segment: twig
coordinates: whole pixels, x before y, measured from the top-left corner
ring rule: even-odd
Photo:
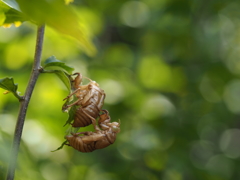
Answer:
[[[44,25],[38,27],[36,44],[34,61],[33,65],[30,79],[27,86],[25,94],[24,99],[20,100],[20,108],[16,125],[15,130],[12,147],[7,175],[7,176],[6,180],[13,180],[15,171],[18,154],[21,139],[22,133],[23,128],[27,110],[28,109],[28,105],[30,101],[31,96],[40,72],[39,73],[41,57],[43,40],[44,36],[44,31],[45,27]]]

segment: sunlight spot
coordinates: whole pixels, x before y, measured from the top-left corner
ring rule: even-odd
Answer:
[[[214,146],[211,142],[207,141],[200,140],[193,143],[191,149],[190,154],[190,158],[195,167],[203,169],[210,158],[213,156],[214,152]]]
[[[240,113],[240,98],[239,94],[240,90],[240,80],[234,80],[230,82],[226,87],[224,93],[224,100],[229,110],[233,112],[234,113]]]
[[[240,143],[239,139],[240,135],[240,130],[238,129],[227,129],[222,135],[220,141],[220,148],[225,154],[227,156],[231,158],[236,158],[240,157]]]
[[[164,176],[163,180],[183,180],[184,178],[183,179],[183,174],[180,172],[176,170],[172,169],[169,168],[169,169],[164,172]]]
[[[149,10],[148,6],[144,3],[139,1],[129,1],[124,4],[123,5],[120,11],[120,18],[123,24],[124,24],[131,27],[140,27],[146,24],[146,23],[149,18],[150,14],[149,15]]]
[[[104,90],[106,94],[105,103],[110,104],[115,104],[122,100],[124,95],[124,90],[122,86],[119,82],[109,79],[99,82],[101,88],[104,89]]]
[[[65,168],[59,164],[55,163],[50,163],[43,165],[41,168],[41,172],[43,176],[46,180],[53,180],[51,179],[63,180],[67,179],[67,173]]]
[[[168,90],[171,88],[171,84],[173,80],[172,74],[172,70],[170,66],[166,63],[164,61],[161,57],[154,55],[149,55],[151,56],[147,56],[143,57],[139,63],[138,68],[138,75],[142,84],[146,87],[148,88],[155,89]]]
[[[240,74],[239,72],[240,72],[240,48],[235,48],[237,47],[233,48],[231,52],[229,54],[226,61],[226,64],[228,68],[232,73],[236,74]]]
[[[0,126],[1,130],[9,134],[13,134],[15,126],[16,119],[11,115],[9,114],[1,114],[0,117]]]
[[[153,95],[147,98],[146,102],[144,103],[143,104],[142,108],[141,113],[144,118],[148,120],[152,120],[157,118],[161,116],[170,116],[174,114],[176,109],[175,108],[175,107],[165,96],[158,94],[154,95]]]
[[[43,125],[36,121],[32,120],[28,120],[25,122],[24,131],[22,137],[25,142],[29,148],[30,152],[35,156],[38,158],[41,156],[42,157],[48,157],[50,156],[53,160],[57,160],[58,163],[59,161],[60,160],[62,162],[66,161],[67,157],[66,153],[63,150],[58,153],[51,154],[53,153],[50,152],[58,147],[59,147],[62,142],[60,142],[54,137],[46,131]],[[61,160],[59,159],[59,155],[61,158]]]
[[[233,172],[234,166],[233,162],[229,159],[222,155],[216,155],[212,157],[211,157],[207,163],[206,165],[206,169],[212,173],[218,174],[218,175],[222,176],[223,179],[230,179],[230,176],[231,178]]]
[[[43,139],[44,133],[42,125],[32,120],[28,120],[25,124],[24,130],[25,128],[25,130],[22,137],[24,141],[30,145],[35,145],[40,144]]]

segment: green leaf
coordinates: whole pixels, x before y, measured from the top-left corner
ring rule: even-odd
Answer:
[[[56,150],[50,151],[53,152],[58,151],[59,150],[63,148],[63,147],[68,141],[67,140],[63,142],[60,147],[59,146]]]
[[[61,70],[43,70],[40,72],[45,73],[55,73],[57,75],[67,88],[70,93],[71,90],[71,85],[70,76],[68,74]]]
[[[64,125],[64,126],[68,124],[72,124],[71,123],[74,119],[75,113],[77,109],[77,106],[75,105],[71,107],[68,113],[69,116],[68,119]],[[67,104],[66,102],[63,106],[66,104]]]
[[[17,27],[21,25],[21,23],[27,20],[26,16],[22,13],[19,11],[13,8],[9,5],[1,0],[0,1],[0,26],[8,27],[12,25],[10,24],[14,24]]]
[[[79,19],[73,8],[70,7],[72,6],[67,6],[64,2],[63,0],[47,1],[49,0],[35,0],[37,1],[29,0],[17,0],[18,3],[23,13],[24,13],[35,22],[40,25],[45,23],[49,26],[53,28],[57,31],[66,35],[68,35],[78,40],[83,48],[87,54],[91,56],[95,55],[96,51],[96,49],[92,42],[89,39],[86,32],[84,32],[83,28],[80,28],[80,24]]]
[[[44,63],[42,72],[45,73],[55,73],[61,80],[67,88],[70,93],[71,90],[71,79],[70,75],[74,70],[75,69],[71,67],[66,65],[65,63],[58,60],[53,56],[52,56],[48,58]],[[51,70],[46,70],[46,69],[50,69]]]
[[[69,79],[67,74],[64,72],[60,70],[54,70],[54,73],[57,75],[67,88],[70,93],[71,90],[71,83]]]
[[[62,108],[63,112],[68,112],[68,116],[69,115],[68,119],[64,125],[64,126],[68,124],[72,124],[71,123],[74,119],[75,113],[77,109],[78,106],[77,105],[73,105],[70,109],[69,112],[68,110],[69,108],[66,109],[65,107],[70,104],[74,102],[78,99],[76,96],[71,96],[74,98],[68,98],[66,102],[63,104]]]
[[[4,89],[13,93],[15,97],[17,97],[19,100],[23,98],[22,97],[18,95],[20,94],[17,92],[18,84],[14,84],[14,82],[13,78],[5,77],[7,78],[0,79],[0,88]]]
[[[18,85],[16,84],[14,84],[14,82],[13,78],[5,77],[7,78],[0,79],[0,87],[4,89],[12,92],[16,92],[17,91]]]
[[[55,56],[53,56],[49,57],[44,63],[44,66],[42,67],[46,68],[50,68],[48,67],[55,68],[59,68],[65,71],[70,74],[72,74],[72,73],[74,70],[75,69],[71,67],[66,65],[63,61],[62,63],[61,61],[56,59]]]

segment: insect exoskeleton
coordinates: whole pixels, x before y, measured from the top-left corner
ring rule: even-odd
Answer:
[[[73,127],[84,127],[93,124],[96,131],[100,129],[96,126],[96,119],[99,115],[101,109],[104,103],[105,95],[104,91],[100,88],[98,84],[90,79],[85,77],[87,79],[90,81],[87,85],[80,85],[82,81],[83,76],[79,73],[76,73],[72,75],[77,75],[73,82],[75,90],[69,95],[63,100],[65,100],[69,98],[75,94],[75,95],[77,99],[76,101],[70,104],[63,107],[63,109],[66,109],[74,105],[75,105],[79,106],[75,112],[74,121],[72,124]]]
[[[99,118],[98,123],[98,124],[102,130],[104,130],[113,129],[111,130],[117,133],[121,132],[120,131],[120,123],[116,122],[112,122],[111,124],[111,119],[108,111],[106,110],[101,110],[102,113]]]
[[[66,138],[69,144],[66,144],[70,146],[81,152],[91,152],[97,149],[101,149],[106,147],[114,143],[116,139],[116,134],[120,132],[120,123],[116,122],[114,122],[110,123],[110,117],[107,110],[104,110],[104,114],[100,115],[100,119],[101,121],[100,123],[103,130],[94,132],[84,132],[74,133],[71,135],[66,136]],[[78,135],[83,134],[83,137]]]

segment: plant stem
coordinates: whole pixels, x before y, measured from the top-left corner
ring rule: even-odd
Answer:
[[[18,154],[21,139],[22,133],[23,128],[27,110],[28,109],[28,105],[30,101],[31,96],[40,72],[39,73],[41,57],[44,34],[44,32],[45,26],[43,25],[38,27],[36,44],[34,60],[30,79],[28,83],[24,97],[24,99],[20,100],[20,108],[16,125],[14,135],[12,147],[10,157],[9,165],[6,180],[13,180],[15,171]]]

